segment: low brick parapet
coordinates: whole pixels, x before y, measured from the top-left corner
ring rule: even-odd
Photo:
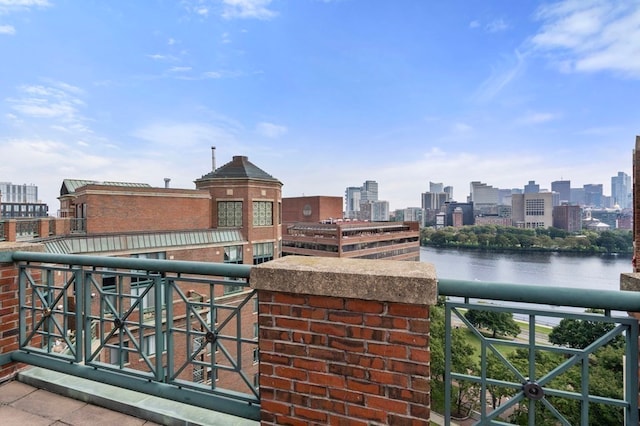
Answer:
[[[19,321],[18,266],[14,263],[4,263],[0,261],[0,356],[11,352],[18,349]],[[44,251],[44,246],[40,244],[19,243],[11,242],[0,242],[0,254],[16,251],[36,251],[40,252]],[[11,363],[4,365],[0,365],[0,382],[4,381],[13,377],[22,366],[16,363]]]
[[[263,424],[395,424],[428,425],[430,416],[429,306],[435,305],[437,297],[437,282],[433,266],[427,263],[302,257],[290,256],[252,268],[250,283],[258,291],[259,305],[260,390]]]

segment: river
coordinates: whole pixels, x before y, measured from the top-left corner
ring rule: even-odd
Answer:
[[[499,282],[593,289],[619,290],[620,274],[624,272],[632,272],[631,260],[630,256],[600,255],[587,255],[556,253],[524,252],[497,252],[474,250],[442,249],[421,246],[421,261],[435,264],[438,278]]]
[[[525,284],[586,289],[619,290],[620,274],[624,272],[632,272],[631,256],[593,255],[541,252],[497,252],[474,250],[443,249],[427,247],[421,247],[421,261],[435,264],[437,278],[485,281],[518,284]],[[581,312],[585,309],[563,307],[546,306],[540,307],[551,312],[556,311]],[[559,317],[538,317],[537,323],[553,326],[558,324]],[[509,302],[493,301],[489,303],[502,304],[519,307],[531,307],[531,305]],[[514,314],[517,319],[526,320],[526,315]],[[615,313],[625,316],[626,313]]]

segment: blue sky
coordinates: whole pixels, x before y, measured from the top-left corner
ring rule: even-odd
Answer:
[[[500,188],[522,187],[531,179],[549,190],[551,180],[570,179],[573,187],[600,182],[610,195],[610,178],[621,171],[631,174],[631,155],[640,126],[640,1],[632,0],[515,1],[511,0],[152,0],[144,1],[0,0],[0,181],[35,184],[54,215],[63,178],[143,182],[162,187],[167,176],[173,187],[195,188],[193,181],[211,170],[211,146],[215,145],[218,166],[241,154],[283,182],[283,196],[320,195],[344,196],[345,186],[358,186],[368,179],[379,181],[379,197],[389,201],[391,209],[420,205],[420,193],[428,190],[429,180],[453,186],[456,200],[465,201],[471,181],[479,180]]]

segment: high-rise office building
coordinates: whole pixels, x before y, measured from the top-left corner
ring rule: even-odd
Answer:
[[[359,219],[363,217],[361,213],[363,206],[373,202],[378,201],[378,182],[371,180],[366,180],[361,187],[347,187],[345,191],[345,217],[351,219]],[[368,209],[364,216],[367,217],[371,216]]]
[[[359,211],[360,211],[361,193],[361,187],[347,187],[345,191],[345,217],[351,219],[356,218]]]
[[[390,202],[386,201],[379,200],[371,202],[371,220],[375,222],[380,222],[389,221],[389,203]]]
[[[613,176],[611,179],[611,195],[613,199],[613,203],[623,209],[632,207],[632,182],[630,176],[623,172],[618,172],[617,176]]]
[[[529,183],[524,186],[524,192],[525,194],[536,193],[540,192],[540,188],[539,184],[536,184],[534,180],[527,182]]]
[[[552,192],[544,192],[540,193],[512,194],[512,220],[513,226],[524,228],[547,228],[553,226],[553,217]]]
[[[48,217],[48,206],[38,201],[38,187],[35,185],[29,185],[25,184],[19,185],[13,184],[9,182],[0,182],[0,218],[15,218],[38,217]]]
[[[453,200],[453,187],[451,186],[445,186],[443,190],[447,195],[448,193],[448,198],[449,200]]]
[[[372,201],[378,201],[378,184],[376,181],[366,180],[361,188],[361,202]]]
[[[441,183],[429,182],[429,192],[435,193],[439,193],[444,192],[444,187],[443,183]]]
[[[487,214],[494,213],[499,203],[499,190],[490,185],[477,181],[470,182],[470,194],[469,201],[472,202],[476,213],[483,213]]]
[[[592,207],[603,207],[602,199],[603,193],[603,184],[583,184],[584,194],[584,205]]]
[[[558,181],[553,181],[551,184],[551,188],[552,192],[555,192],[559,194],[559,203],[554,205],[561,205],[564,203],[569,203],[571,200],[571,193],[570,180],[560,180]]]

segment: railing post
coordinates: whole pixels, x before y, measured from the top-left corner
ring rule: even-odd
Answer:
[[[258,291],[259,307],[259,326],[261,415],[262,425],[289,423],[304,424],[405,424],[428,425],[430,417],[430,374],[429,309],[437,300],[437,282],[433,266],[427,263],[289,256],[251,268],[250,285]]]
[[[0,262],[0,383],[6,380],[13,378],[18,371],[23,365],[9,361],[9,353],[18,349],[19,345],[18,337],[19,335],[19,287],[18,283],[19,269],[16,263],[12,262]],[[36,251],[40,252],[44,251],[44,246],[39,244],[15,243],[3,243],[0,249],[0,253],[9,253],[16,250],[25,251]],[[15,221],[13,221],[14,236],[15,234]]]
[[[640,273],[622,273],[620,277],[620,290],[625,291],[640,291]],[[629,316],[638,319],[640,322],[640,305],[637,312],[628,312]],[[636,367],[638,372],[639,382],[640,380],[640,362],[636,362]],[[637,389],[638,395],[638,402],[640,405],[640,389]],[[640,353],[637,359],[640,359]]]

